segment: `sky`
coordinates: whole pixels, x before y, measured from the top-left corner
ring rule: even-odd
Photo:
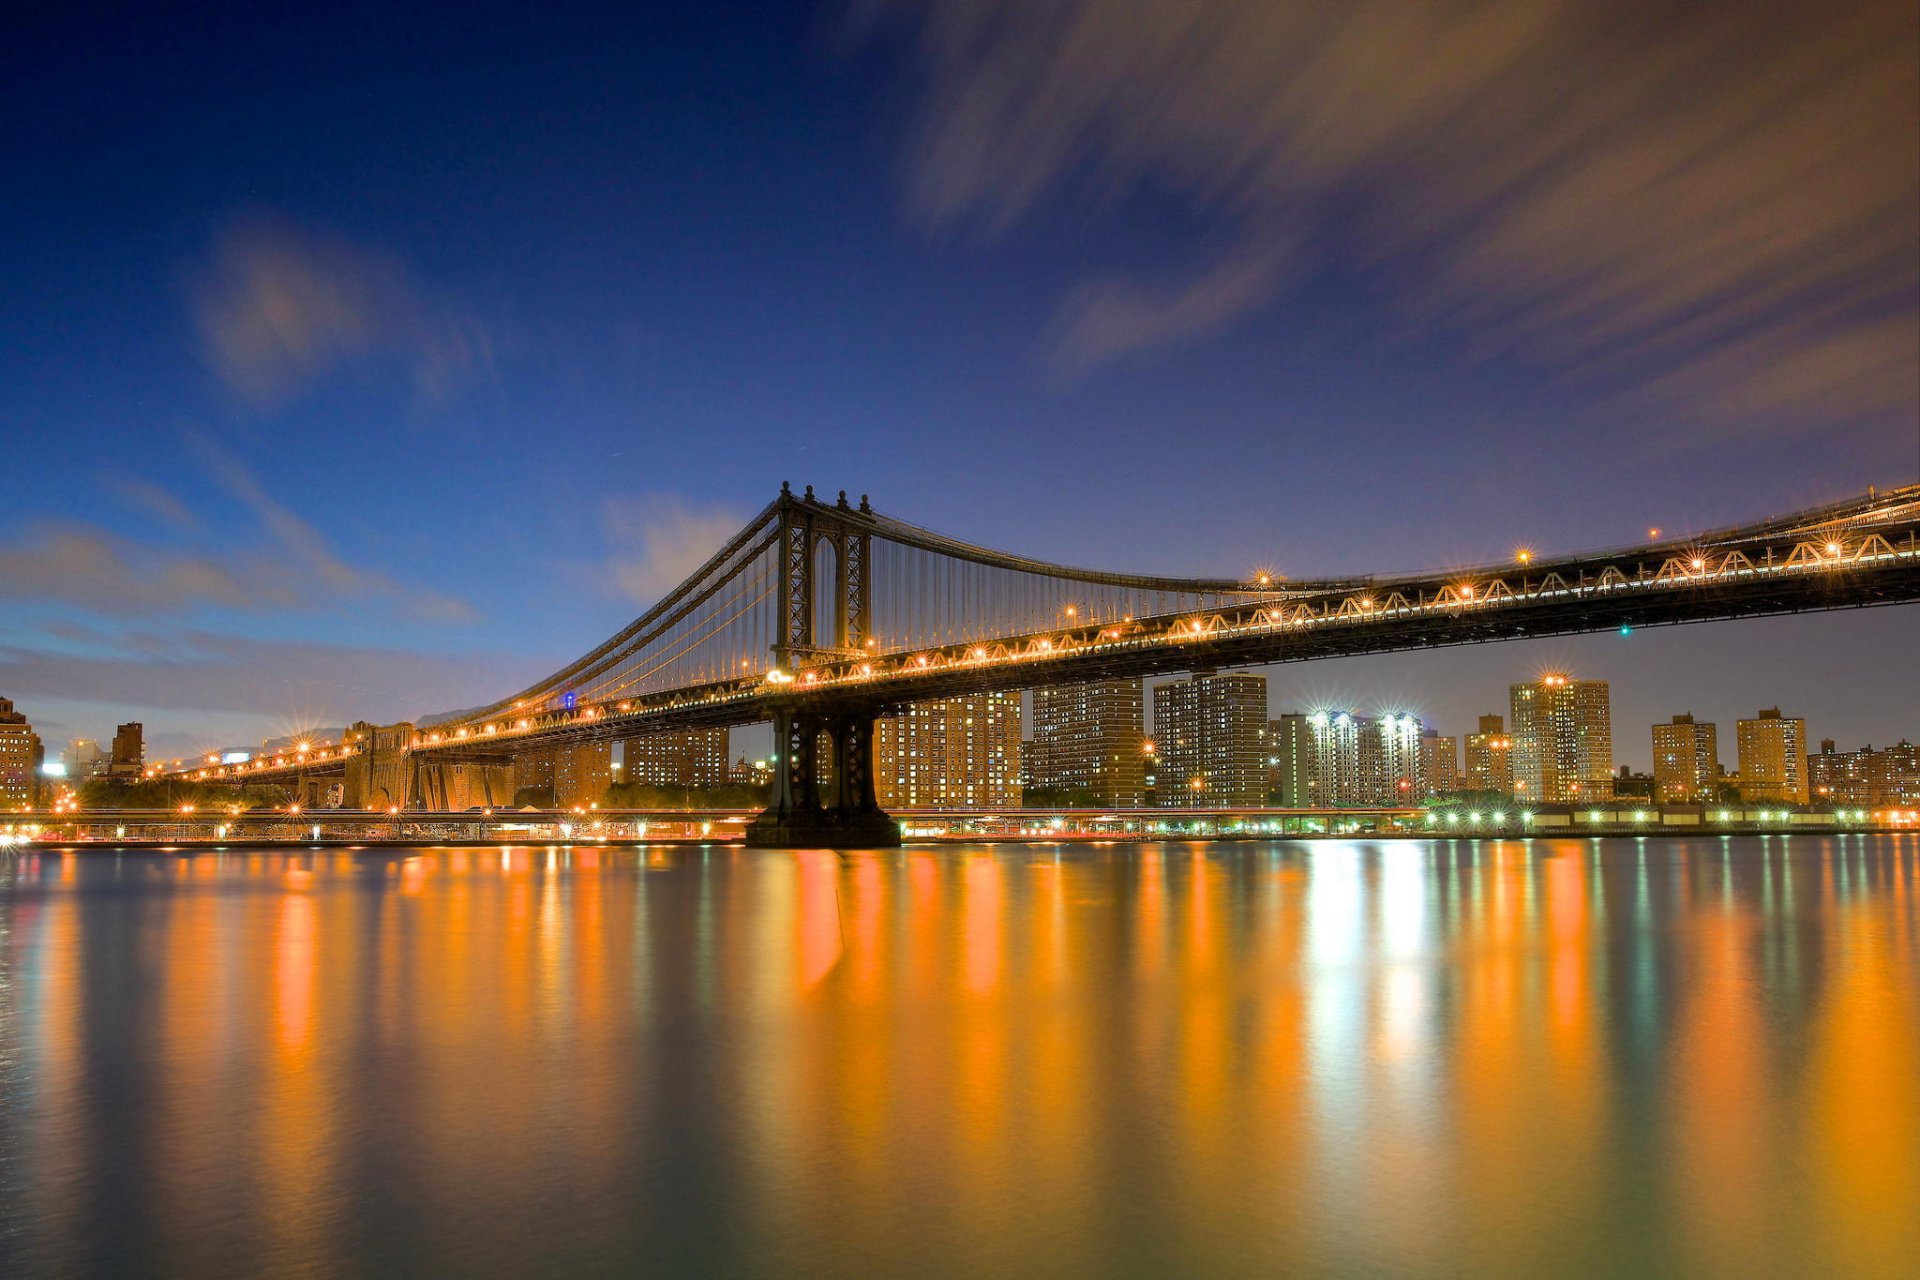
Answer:
[[[770,2],[649,7],[219,6],[133,18],[28,4],[0,43],[0,476],[0,687],[54,744],[139,718],[158,757],[363,718],[386,721],[487,702],[556,668],[615,631],[790,482],[871,495],[877,508],[964,538],[1070,564],[1184,574],[1387,572],[1495,561],[1761,517],[1920,477],[1920,20],[1911,2],[1686,4],[1529,0],[1323,4],[1227,0],[1141,6],[1109,0]],[[1777,703],[1843,745],[1920,736],[1919,610],[1908,607],[1272,668],[1272,705],[1411,706],[1447,733],[1504,706],[1506,684],[1553,666],[1613,682],[1618,757],[1646,766],[1650,723],[1683,709],[1724,722]]]

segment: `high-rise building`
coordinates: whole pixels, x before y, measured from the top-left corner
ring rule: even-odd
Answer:
[[[1303,717],[1308,744],[1306,805],[1313,807],[1332,807],[1362,804],[1363,777],[1360,764],[1361,740],[1365,719],[1347,711],[1320,709]]]
[[[899,715],[882,718],[875,727],[874,776],[877,797],[883,807],[932,807],[977,808],[1018,806],[1021,799],[1020,783],[1021,699],[1017,692],[990,692],[913,704]]]
[[[555,783],[556,753],[552,748],[518,752],[514,757],[514,774],[513,783],[516,793],[530,789],[543,790],[551,794]]]
[[[1478,732],[1467,735],[1464,745],[1464,789],[1510,795],[1513,791],[1512,749],[1513,741],[1500,714],[1489,714],[1478,717]]]
[[[665,787],[699,788],[718,787],[728,782],[729,731],[725,727],[674,730],[627,739],[623,744],[622,774],[625,781]]]
[[[84,780],[97,776],[105,772],[105,760],[99,744],[95,739],[72,739],[63,753],[63,760],[69,780],[77,785]]]
[[[1675,714],[1670,723],[1652,725],[1654,762],[1653,771],[1657,798],[1663,802],[1680,803],[1712,799],[1720,771],[1717,753],[1717,726],[1710,722],[1697,722],[1691,713]]]
[[[34,804],[38,788],[38,772],[42,757],[42,746],[25,715],[16,711],[11,700],[0,698],[0,808],[17,810]]]
[[[1777,707],[1760,711],[1757,717],[1737,721],[1737,749],[1741,796],[1747,802],[1775,802],[1806,805],[1810,798],[1806,760],[1807,742],[1805,720],[1783,717]]]
[[[1312,767],[1313,737],[1306,713],[1290,712],[1269,722],[1262,749],[1267,763],[1267,784],[1269,797],[1281,805],[1289,807],[1308,807],[1312,805]]]
[[[1390,805],[1415,803],[1422,797],[1424,784],[1420,766],[1422,726],[1418,718],[1410,713],[1388,712],[1375,717],[1355,717],[1361,729],[1358,736],[1360,787],[1359,803],[1366,805]]]
[[[1423,757],[1433,752],[1416,716],[1396,712],[1370,717],[1343,710],[1319,709],[1309,713],[1288,713],[1273,723],[1268,736],[1282,804],[1295,807],[1337,807],[1407,804],[1425,794],[1427,776]]]
[[[1550,673],[1533,682],[1510,685],[1514,795],[1523,800],[1552,803],[1586,802],[1611,798],[1613,769],[1609,686],[1605,681],[1576,680],[1563,673]]]
[[[118,726],[113,740],[109,774],[118,777],[139,777],[144,767],[143,728],[141,723],[133,722]]]
[[[1265,677],[1254,675],[1205,673],[1155,686],[1153,697],[1158,786],[1155,800],[1163,806],[1225,808],[1263,805],[1267,791],[1264,740],[1267,723]]]
[[[1142,801],[1144,772],[1143,682],[1138,678],[1038,688],[1033,691],[1032,739],[1023,757],[1027,785],[1039,790],[1085,794],[1093,804],[1118,807],[1135,806]]]
[[[1439,735],[1434,729],[1424,729],[1420,741],[1420,770],[1423,794],[1428,797],[1451,793],[1461,788],[1459,746],[1458,740],[1455,736]]]
[[[595,804],[600,801],[612,781],[612,743],[600,742],[553,748],[553,787],[556,806],[564,808]]]

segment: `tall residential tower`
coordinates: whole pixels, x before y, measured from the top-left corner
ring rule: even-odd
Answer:
[[[1548,673],[1535,682],[1511,685],[1510,692],[1515,796],[1523,800],[1551,803],[1581,803],[1611,798],[1613,765],[1609,686],[1605,681],[1576,680],[1563,673]]]
[[[1712,799],[1719,774],[1716,725],[1710,722],[1697,722],[1691,713],[1673,715],[1670,723],[1652,725],[1654,760],[1653,774],[1657,798],[1661,801],[1681,803]]]
[[[1266,680],[1261,676],[1239,673],[1225,675],[1205,673],[1155,686],[1153,696],[1157,773],[1156,800],[1162,806],[1212,808],[1252,807],[1264,804],[1267,791],[1263,741],[1267,727]]]
[[[1140,805],[1143,794],[1144,766],[1143,683],[1138,678],[1034,688],[1032,735],[1025,761],[1027,783],[1036,790],[1084,796],[1089,803],[1119,807]]]
[[[1804,804],[1810,801],[1806,759],[1808,744],[1804,719],[1784,718],[1777,707],[1760,711],[1756,718],[1737,721],[1737,749],[1741,796],[1744,800]]]
[[[1462,783],[1464,789],[1472,791],[1490,791],[1509,796],[1513,791],[1512,738],[1500,714],[1488,714],[1478,717],[1478,731],[1466,736],[1464,747],[1464,771]]]
[[[882,806],[976,808],[1017,806],[1022,798],[1020,777],[1021,701],[1018,692],[990,692],[916,703],[898,715],[882,718],[875,727],[874,776],[877,797]]]

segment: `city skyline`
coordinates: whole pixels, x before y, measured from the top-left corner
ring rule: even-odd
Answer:
[[[1451,707],[1479,707],[1483,709],[1443,717],[1429,709],[1442,700],[1428,689],[1370,698],[1327,694],[1310,700],[1299,698],[1287,686],[1286,677],[1303,669],[1285,664],[1232,670],[1233,674],[1264,675],[1269,718],[1345,711],[1359,715],[1401,714],[1416,717],[1425,729],[1455,739],[1456,757],[1481,718],[1490,714],[1506,720],[1509,714],[1507,691],[1514,681],[1514,673],[1485,690],[1451,687],[1444,701]],[[1646,671],[1637,668],[1631,681],[1609,680],[1612,695],[1625,710],[1614,710],[1613,765],[1652,775],[1658,773],[1657,746],[1637,732],[1619,733],[1619,727],[1640,721],[1656,731],[1683,713],[1706,725],[1732,725],[1754,715],[1763,704],[1781,702],[1779,691],[1757,688],[1746,704],[1731,704],[1725,698],[1699,704],[1714,710],[1655,710],[1649,719],[1643,709],[1659,705],[1657,697],[1639,688]],[[1908,708],[1898,698],[1886,699],[1890,712],[1879,720],[1891,728],[1877,737],[1857,736],[1832,728],[1834,718],[1819,707],[1799,709],[1813,748],[1826,738],[1835,741],[1843,752],[1877,745],[1883,747],[1920,735],[1920,700]],[[717,769],[724,774],[726,761],[743,754],[765,756],[770,749],[765,725],[733,730],[727,748],[707,747],[718,763],[702,762],[701,778]],[[1557,637],[1550,641],[1520,642],[1453,650],[1454,654],[1479,654],[1587,640],[1609,645],[1616,636]],[[1312,668],[1341,664],[1389,664],[1399,659],[1432,655],[1387,654],[1347,659],[1328,659],[1312,664]],[[675,730],[656,735],[658,749],[673,757],[686,750],[690,735]],[[154,761],[180,759],[190,762],[211,750],[257,751],[263,743],[226,742],[189,756],[171,757],[150,751]],[[81,735],[56,740],[47,737],[49,760],[62,759],[72,743],[91,742],[98,748],[98,740]],[[1028,695],[1022,715],[1023,730],[1031,734],[1037,726],[1032,690]],[[1151,690],[1188,676],[1144,680],[1144,703],[1151,706]],[[1731,730],[1718,741],[1723,765],[1736,747]],[[1406,680],[1375,680],[1374,688],[1409,689]],[[1142,710],[1140,734],[1150,738],[1149,711]],[[1053,691],[1055,698],[1074,695],[1079,686],[1065,686]],[[1535,680],[1561,668],[1542,667],[1528,674]],[[302,734],[279,735],[273,741],[284,747]],[[340,727],[312,725],[309,731]],[[1863,691],[1874,698],[1877,685]],[[1638,632],[1635,641],[1654,633]],[[644,781],[660,781],[651,772]],[[1677,688],[1690,688],[1683,678]],[[1320,681],[1322,689],[1335,682]],[[713,785],[704,781],[688,785]]]

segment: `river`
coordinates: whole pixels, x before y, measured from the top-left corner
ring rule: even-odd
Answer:
[[[47,1275],[1352,1276],[1892,1276],[1920,1274],[1920,835],[923,847],[888,853],[768,852],[709,847],[0,854],[0,1275]]]

